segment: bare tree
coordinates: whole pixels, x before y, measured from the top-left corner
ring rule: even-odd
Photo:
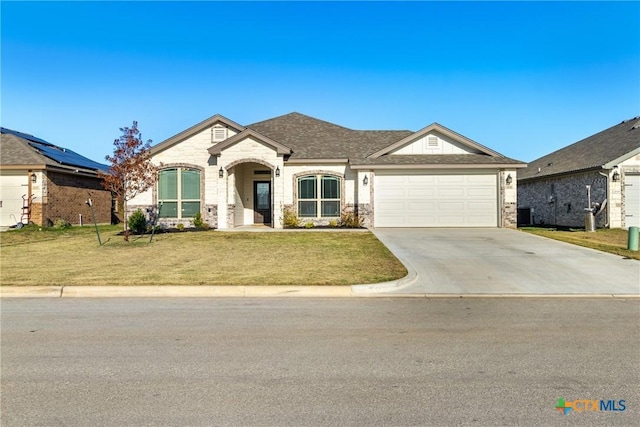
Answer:
[[[119,128],[123,135],[114,141],[114,152],[113,156],[106,155],[105,159],[110,163],[107,173],[99,173],[104,188],[112,192],[124,204],[124,240],[128,242],[128,225],[127,202],[156,183],[158,168],[151,162],[149,149],[152,141],[143,142],[141,133],[138,129],[138,123],[134,120],[132,127]]]

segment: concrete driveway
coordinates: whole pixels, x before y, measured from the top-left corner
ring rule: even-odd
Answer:
[[[640,295],[640,262],[622,257],[508,229],[391,229],[379,228],[371,231],[405,264],[410,273],[403,285],[387,291],[393,293],[458,294],[517,294],[546,295],[553,294],[570,295],[574,294],[595,295]]]

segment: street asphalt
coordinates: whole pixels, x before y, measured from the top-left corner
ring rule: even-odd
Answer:
[[[383,298],[7,298],[1,300],[1,426],[318,426],[637,426],[640,418],[640,335],[638,331],[640,301],[636,299],[556,298]],[[615,401],[617,410],[562,413],[555,408],[560,397],[569,403],[582,400]]]

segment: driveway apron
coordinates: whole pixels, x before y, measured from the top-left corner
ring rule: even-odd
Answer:
[[[521,294],[544,295],[554,294],[609,295],[640,295],[640,262],[614,255],[509,229],[474,228],[470,229],[397,229],[379,228],[371,231],[410,269],[417,273],[417,280],[411,284],[391,291],[395,293],[458,294]]]

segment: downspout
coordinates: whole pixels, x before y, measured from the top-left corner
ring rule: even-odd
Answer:
[[[606,195],[607,195],[606,199],[604,203],[606,204],[606,217],[605,228],[609,228],[610,222],[610,205],[608,202],[611,198],[610,192],[609,175],[604,173],[600,171],[598,171],[599,174],[605,177],[606,187]]]

